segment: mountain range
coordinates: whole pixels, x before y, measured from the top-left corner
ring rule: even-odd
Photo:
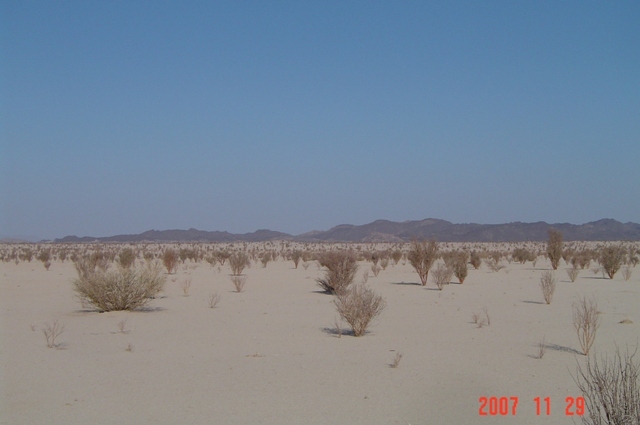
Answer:
[[[617,240],[640,241],[640,224],[631,222],[622,223],[612,219],[605,219],[578,225],[567,223],[553,223],[539,222],[531,223],[515,222],[503,224],[456,224],[445,220],[429,218],[422,220],[398,222],[379,220],[363,225],[338,225],[326,231],[314,231],[294,236],[286,233],[263,229],[243,234],[235,234],[224,231],[205,231],[192,228],[187,230],[150,230],[136,235],[120,235],[104,237],[85,237],[69,236],[53,241],[57,243],[122,242],[255,242],[275,240],[288,240],[304,242],[404,242],[413,239],[434,239],[441,242],[501,242],[544,241],[548,240],[548,229],[553,228],[561,231],[565,241],[612,241]]]

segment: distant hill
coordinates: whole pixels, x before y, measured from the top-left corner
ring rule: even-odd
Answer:
[[[311,237],[302,237],[309,240],[369,242],[384,241],[393,242],[410,240],[414,238],[433,238],[442,242],[507,242],[530,241],[546,241],[548,237],[548,229],[554,228],[563,232],[564,240],[571,241],[640,240],[640,224],[634,223],[623,223],[610,219],[605,219],[580,225],[565,223],[549,224],[545,222],[527,223],[518,222],[492,225],[484,224],[455,224],[441,219],[426,219],[418,221],[395,222],[384,220],[379,220],[363,225],[339,225],[325,232],[316,233]]]
[[[619,240],[640,241],[640,223],[622,223],[612,219],[604,219],[579,225],[564,223],[549,224],[545,222],[526,223],[518,222],[502,224],[456,224],[443,220],[430,218],[417,221],[394,222],[386,220],[379,220],[363,225],[338,225],[326,231],[312,231],[296,236],[281,232],[261,229],[251,233],[241,234],[234,234],[222,231],[204,231],[195,229],[183,230],[151,230],[135,235],[120,235],[105,237],[86,237],[68,236],[53,241],[57,243],[122,242],[255,242],[278,240],[289,240],[313,242],[399,242],[408,241],[414,238],[433,238],[441,242],[499,242],[546,241],[548,237],[548,229],[553,228],[562,231],[565,241],[606,241]]]

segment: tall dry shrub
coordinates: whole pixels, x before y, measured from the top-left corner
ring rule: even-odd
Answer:
[[[469,254],[465,251],[458,251],[451,262],[451,268],[454,274],[462,285],[468,274],[468,269],[467,262],[468,264]]]
[[[553,270],[557,270],[559,263],[562,258],[563,252],[563,236],[561,232],[555,229],[550,229],[548,232],[547,252],[547,256],[551,263]]]
[[[168,274],[175,273],[178,265],[179,257],[178,253],[174,249],[168,248],[163,253],[162,260]]]
[[[575,329],[584,355],[588,355],[591,348],[595,340],[597,330],[600,325],[600,319],[596,301],[592,299],[588,300],[585,297],[573,304],[573,324]]]
[[[355,254],[350,251],[330,251],[317,254],[317,260],[319,264],[327,269],[324,277],[317,279],[318,285],[327,293],[343,293],[353,281],[358,268]]]
[[[382,313],[386,306],[386,301],[379,295],[362,283],[358,283],[353,285],[345,291],[338,293],[334,302],[338,312],[343,320],[344,320],[351,326],[354,336],[358,337],[364,335],[370,323]]]
[[[426,286],[429,271],[438,257],[438,248],[436,240],[424,241],[420,241],[414,240],[407,255],[407,259],[417,272],[423,286]]]
[[[444,264],[438,264],[436,268],[432,272],[433,279],[438,289],[442,290],[445,284],[449,284],[452,276],[454,272],[448,267]]]

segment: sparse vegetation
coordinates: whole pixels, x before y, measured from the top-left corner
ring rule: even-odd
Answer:
[[[397,352],[392,362],[389,366],[392,368],[398,368],[400,363],[403,356],[403,354],[399,352]]]
[[[215,309],[220,300],[220,295],[216,292],[214,292],[209,295],[209,307],[213,309],[214,307]]]
[[[338,293],[334,302],[340,317],[350,325],[353,331],[354,336],[363,336],[370,323],[382,313],[386,306],[385,300],[364,284],[356,283],[346,290]]]

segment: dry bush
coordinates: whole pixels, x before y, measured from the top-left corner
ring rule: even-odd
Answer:
[[[513,259],[521,264],[525,264],[528,261],[533,261],[535,258],[534,254],[525,248],[515,248],[512,253],[512,257]]]
[[[549,239],[548,240],[546,252],[549,259],[551,263],[553,270],[557,270],[559,263],[562,258],[563,252],[563,236],[561,232],[551,228],[548,232]]]
[[[298,250],[294,250],[291,255],[291,259],[294,263],[296,270],[298,267],[299,262],[302,257],[302,252]]]
[[[382,269],[381,267],[375,264],[372,264],[371,266],[371,270],[373,273],[374,277],[377,277]]]
[[[247,280],[247,276],[241,275],[232,275],[230,278],[236,290],[237,293],[242,292]]]
[[[121,333],[125,334],[129,332],[126,328],[126,327],[128,320],[126,319],[121,319],[117,324],[117,326],[120,332]]]
[[[482,261],[482,260],[480,256],[476,251],[472,251],[470,255],[470,259],[469,261],[474,268],[476,270],[480,268]]]
[[[225,250],[221,251],[216,251],[214,254],[217,259],[220,263],[222,265],[224,265],[226,261],[226,260],[230,258],[232,254],[229,252]]]
[[[214,308],[216,307],[220,300],[220,295],[216,292],[214,292],[209,295],[209,307],[213,309]]]
[[[353,331],[354,337],[363,336],[371,322],[381,314],[386,306],[385,299],[363,284],[358,283],[351,286],[348,290],[338,293],[334,302],[340,317],[350,325]]]
[[[608,246],[601,249],[599,257],[599,261],[602,267],[609,277],[611,280],[617,272],[624,263],[626,259],[626,252],[625,248],[621,245],[611,245],[613,246]]]
[[[382,258],[380,262],[380,267],[383,269],[381,270],[386,270],[386,269],[388,266],[389,262],[389,258],[385,258],[387,257],[383,258]]]
[[[117,258],[117,261],[120,266],[124,268],[128,268],[133,266],[135,262],[137,256],[133,249],[129,247],[126,247],[119,251]]]
[[[58,336],[63,333],[64,329],[64,325],[59,323],[56,319],[53,323],[46,323],[42,329],[44,335],[46,340],[46,344],[48,348],[56,348],[60,345],[55,342]]]
[[[400,363],[403,356],[403,354],[399,352],[398,353],[397,352],[393,361],[389,366],[392,368],[398,368]]]
[[[267,253],[264,253],[260,259],[260,260],[262,264],[263,268],[266,268],[268,263],[271,261],[272,261],[272,254],[269,252],[265,252]]]
[[[542,359],[546,351],[547,346],[546,345],[546,340],[544,336],[543,338],[538,344],[538,359]]]
[[[166,280],[158,267],[147,267],[126,269],[119,267],[114,270],[95,269],[91,272],[77,268],[79,277],[73,283],[75,291],[81,300],[87,302],[102,311],[133,310],[144,306],[159,292],[163,289]]]
[[[632,275],[632,271],[631,267],[627,266],[625,267],[623,267],[621,271],[623,278],[625,281],[629,281]]]
[[[468,269],[467,264],[469,257],[468,253],[464,251],[455,253],[457,254],[452,258],[451,263],[451,267],[454,274],[462,285],[468,274]]]
[[[576,331],[583,354],[588,355],[589,351],[595,340],[597,330],[600,324],[600,319],[597,304],[593,299],[589,300],[582,298],[581,300],[573,305],[573,324]]]
[[[407,256],[409,263],[414,267],[420,278],[422,285],[426,287],[429,271],[436,260],[438,256],[438,248],[435,240],[429,241],[414,241],[411,243],[411,247]]]
[[[438,264],[434,271],[432,269],[432,275],[435,283],[438,289],[442,290],[445,284],[449,284],[450,283],[453,272],[450,268],[443,264]]]
[[[598,360],[595,355],[587,359],[587,363],[584,369],[578,364],[578,371],[574,380],[582,393],[587,411],[582,419],[584,424],[593,425],[640,425],[640,362],[636,362],[634,358],[638,348],[631,354],[628,349],[623,355],[616,346],[616,353],[610,358],[603,356]]]
[[[402,255],[402,251],[398,250],[394,250],[391,254],[391,258],[394,262],[395,265],[397,265],[402,258],[403,254]]]
[[[230,267],[232,272],[232,275],[237,276],[241,275],[244,268],[250,265],[250,260],[248,255],[244,252],[236,252],[228,258]]]
[[[176,273],[175,272],[177,268],[179,257],[177,252],[172,249],[166,249],[163,253],[163,258],[162,256],[163,263],[166,269],[168,274]]]
[[[180,284],[181,288],[183,291],[183,296],[185,296],[185,297],[189,295],[190,285],[191,287],[192,279],[189,277],[182,280],[181,280]]]
[[[551,303],[555,290],[556,286],[556,280],[553,271],[544,271],[540,279],[540,285],[543,295],[543,297],[546,303],[549,304]]]
[[[499,272],[501,270],[505,268],[506,267],[502,264],[501,264],[499,260],[496,260],[496,258],[492,256],[485,259],[484,261],[491,270],[495,272]]]
[[[319,265],[328,269],[325,274],[325,277],[317,279],[318,284],[326,293],[339,293],[344,292],[353,281],[358,268],[355,254],[350,251],[331,251],[318,254],[317,259]]]
[[[575,282],[575,281],[579,274],[579,269],[575,266],[567,270],[567,273],[571,281],[571,282]]]
[[[368,270],[365,270],[362,277],[362,283],[367,283],[369,277],[369,273]]]

